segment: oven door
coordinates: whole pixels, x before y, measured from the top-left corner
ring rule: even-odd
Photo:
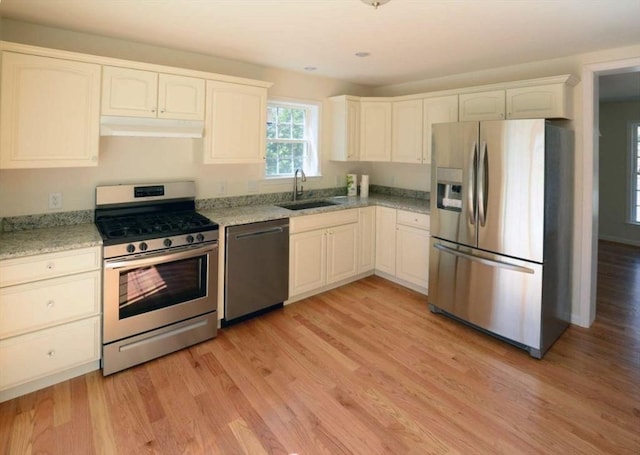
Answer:
[[[204,246],[200,245],[173,251],[133,258],[117,258],[104,261],[103,304],[104,308],[103,335],[105,344],[207,313],[217,311],[218,244],[214,243]]]

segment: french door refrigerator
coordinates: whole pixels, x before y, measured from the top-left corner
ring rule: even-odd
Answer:
[[[569,324],[571,307],[572,225],[573,203],[573,132],[541,119],[447,123],[434,125],[431,190],[431,245],[429,271],[429,306],[433,312],[446,314],[527,350],[532,357],[541,358]]]

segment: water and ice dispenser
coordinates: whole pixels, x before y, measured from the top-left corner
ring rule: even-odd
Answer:
[[[437,168],[437,205],[438,209],[460,212],[462,208],[462,195],[463,185],[462,181],[463,175],[462,169],[454,168]]]

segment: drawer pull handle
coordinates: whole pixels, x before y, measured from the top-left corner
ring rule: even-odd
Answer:
[[[49,301],[48,301],[46,305],[48,309],[50,309],[54,307],[55,305],[55,301],[51,300]]]
[[[50,358],[53,358],[55,355],[55,350],[51,350],[47,352],[47,356]]]
[[[55,267],[55,263],[48,263],[46,266],[47,269],[49,270],[53,270]]]

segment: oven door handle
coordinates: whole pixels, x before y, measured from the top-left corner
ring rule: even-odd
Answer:
[[[155,265],[167,262],[172,262],[177,260],[186,259],[202,255],[203,253],[212,252],[218,248],[218,244],[208,245],[204,247],[194,248],[186,250],[180,251],[165,252],[136,259],[130,259],[108,260],[104,261],[105,268],[111,269],[136,268],[147,265]]]

